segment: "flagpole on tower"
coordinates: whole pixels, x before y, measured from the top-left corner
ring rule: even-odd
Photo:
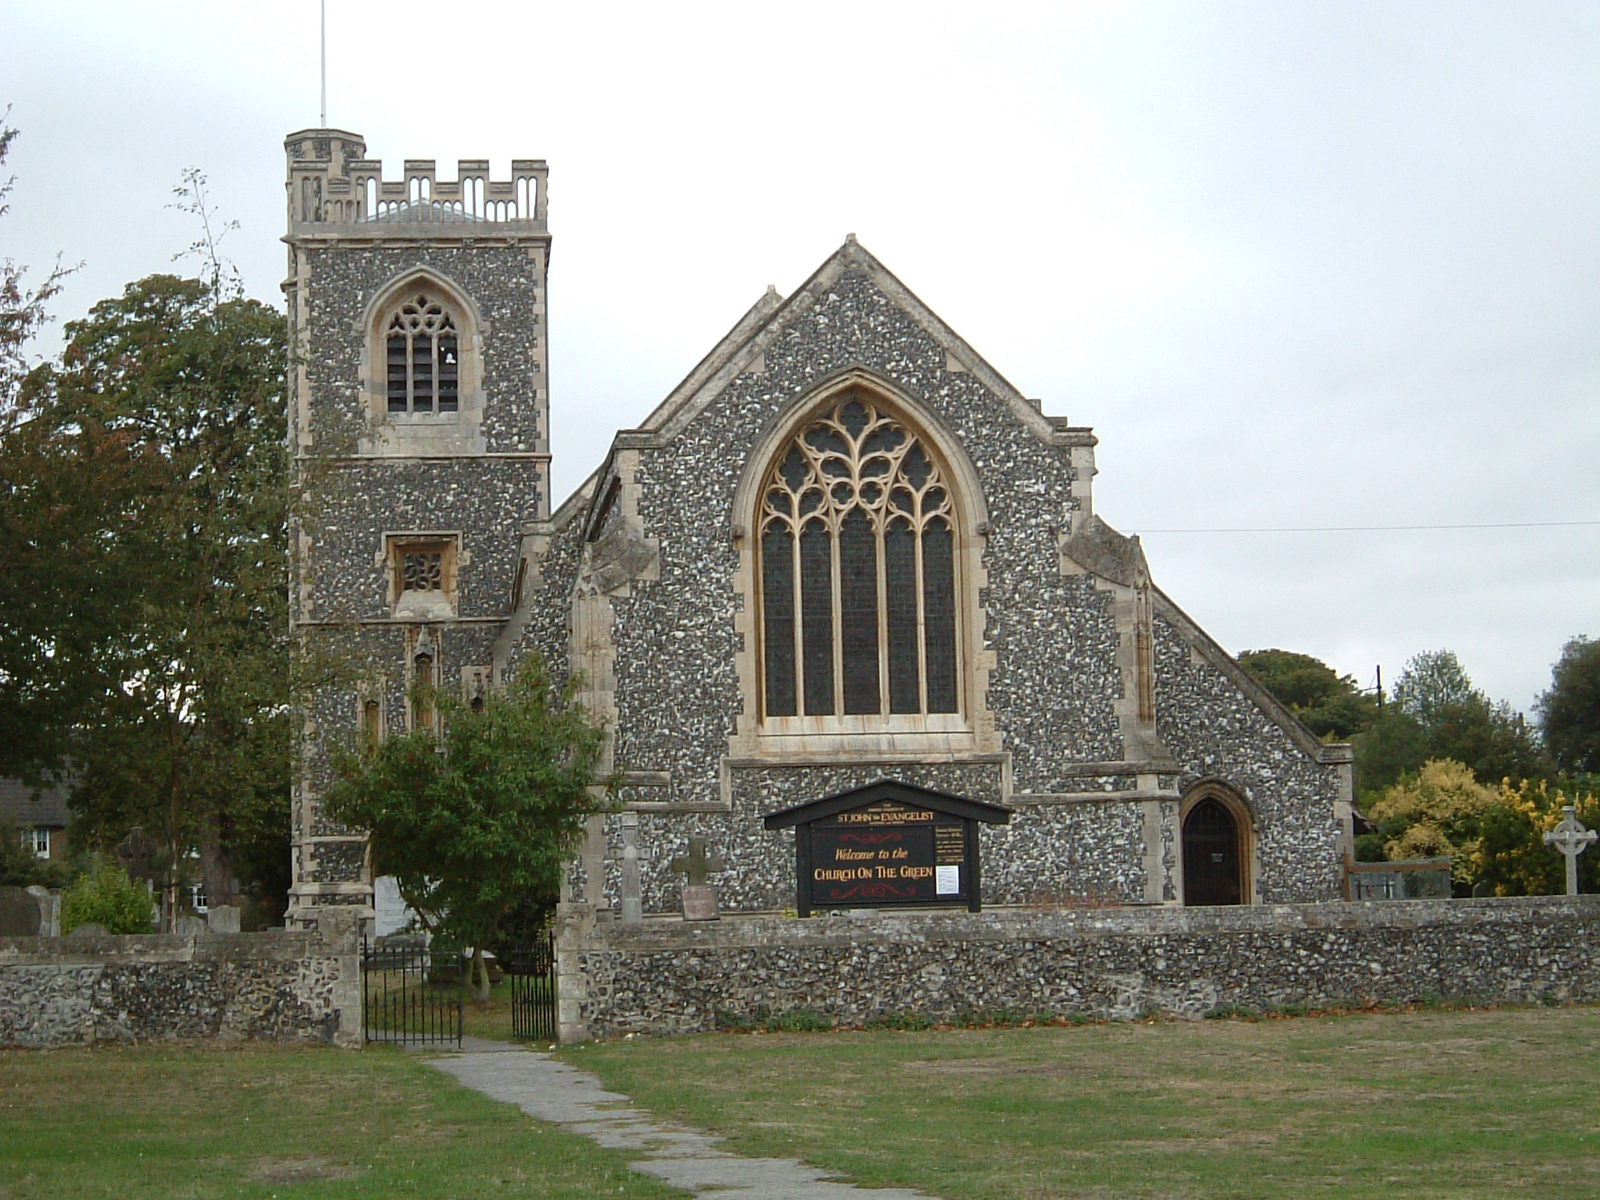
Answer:
[[[327,128],[326,27],[326,0],[321,0],[320,7],[320,127]]]

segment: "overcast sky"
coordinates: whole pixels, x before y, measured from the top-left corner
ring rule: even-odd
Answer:
[[[489,159],[500,179],[514,156],[550,161],[552,409],[557,500],[593,469],[615,428],[636,425],[766,288],[795,289],[850,231],[1022,391],[1099,434],[1096,511],[1118,529],[1142,534],[1156,582],[1230,651],[1278,646],[1314,654],[1370,686],[1379,665],[1390,683],[1413,653],[1450,647],[1489,695],[1529,709],[1567,637],[1600,634],[1600,13],[1593,0],[1192,0],[1168,3],[812,3],[327,3],[327,124],[361,134],[394,179],[404,158]],[[0,101],[10,102],[16,188],[0,228],[0,252],[40,271],[56,257],[84,263],[54,307],[66,319],[170,262],[198,230],[168,203],[185,167],[206,171],[215,205],[241,227],[223,243],[253,296],[281,304],[284,134],[319,124],[318,0],[252,4],[199,0],[13,0],[0,8]],[[1303,532],[1350,525],[1426,529]]]

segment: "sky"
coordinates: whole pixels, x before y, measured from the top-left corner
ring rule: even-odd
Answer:
[[[787,295],[852,233],[1021,391],[1099,435],[1095,509],[1114,528],[1141,535],[1156,583],[1229,651],[1278,647],[1313,654],[1366,686],[1395,680],[1412,654],[1449,647],[1490,697],[1530,710],[1567,638],[1600,630],[1600,6],[1589,0],[1276,0],[881,2],[607,4],[326,0],[326,124],[358,133],[396,179],[403,159],[490,159],[495,179],[518,157],[550,162],[552,421],[556,502],[594,469],[616,428],[636,426],[771,283]],[[285,134],[322,123],[318,1],[14,0],[0,8],[0,98],[20,132],[5,170],[16,177],[0,251],[40,275],[56,258],[81,265],[52,307],[68,321],[147,273],[199,268],[172,258],[200,234],[193,217],[171,207],[186,168],[201,169],[247,293],[282,306]]]

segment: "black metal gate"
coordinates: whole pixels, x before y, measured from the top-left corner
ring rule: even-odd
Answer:
[[[462,986],[463,958],[457,950],[408,939],[372,945],[363,940],[362,968],[364,1040],[404,1044],[461,1043],[463,1024]]]
[[[542,1041],[553,1042],[557,1040],[557,992],[553,934],[546,933],[529,943],[523,943],[513,948],[502,965],[510,981],[513,1038],[520,1041]]]

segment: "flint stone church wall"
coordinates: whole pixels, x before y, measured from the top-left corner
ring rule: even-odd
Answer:
[[[1152,795],[1133,773],[1086,774],[1093,764],[1132,760],[1116,707],[1125,693],[1111,595],[1094,575],[1064,572],[1060,539],[1081,517],[1086,485],[1067,445],[1054,445],[983,377],[954,365],[944,344],[862,269],[846,269],[681,425],[674,418],[660,438],[628,435],[638,462],[624,488],[636,505],[637,538],[655,548],[654,569],[609,594],[609,693],[616,765],[657,782],[623,788],[620,801],[640,811],[637,836],[643,912],[675,913],[681,879],[669,866],[697,836],[726,864],[714,880],[725,911],[777,910],[794,905],[792,836],[763,830],[766,813],[887,777],[1017,809],[1010,825],[984,830],[985,895],[994,903],[1176,901],[1181,790],[1202,779],[1223,779],[1248,805],[1256,827],[1254,899],[1272,904],[1334,899],[1341,894],[1340,780],[1197,649],[1200,632],[1156,619],[1155,693],[1158,731],[1183,773],[1161,775]],[[979,621],[989,672],[967,663],[969,713],[992,717],[997,744],[948,755],[931,740],[926,759],[878,758],[868,748],[796,762],[730,756],[739,728],[752,721],[757,699],[741,683],[738,620],[757,600],[741,592],[736,501],[748,454],[799,398],[841,371],[863,368],[901,390],[970,460],[987,520],[981,533],[983,586],[968,614]],[[575,503],[558,514],[539,561],[539,594],[509,642],[510,662],[535,645],[548,655],[571,626],[554,620],[583,572],[575,538],[589,506]],[[614,906],[620,893],[621,822],[604,821],[605,894]],[[572,874],[579,892],[595,859]]]
[[[340,911],[322,915],[328,929],[237,934],[151,935],[0,939],[0,1046],[35,1048],[94,1043],[211,1039],[360,1045],[361,990],[356,922]]]
[[[562,1040],[702,1032],[803,1009],[845,1026],[910,1012],[941,1022],[998,1013],[1128,1019],[1154,1010],[1193,1019],[1227,1006],[1401,1004],[1439,999],[1491,1003],[1600,1002],[1600,897],[1532,898],[1174,909],[937,911],[804,919],[726,918],[714,924],[659,920],[639,924],[595,923],[580,905],[571,908],[558,944]]]

